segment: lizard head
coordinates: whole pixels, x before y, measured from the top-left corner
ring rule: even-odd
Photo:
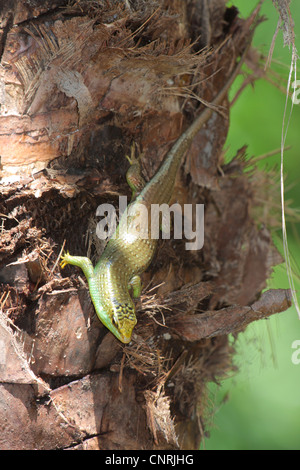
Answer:
[[[119,335],[118,336],[116,335],[120,341],[126,344],[128,344],[131,340],[132,332],[134,327],[137,321],[133,322],[132,320],[126,319],[122,319],[124,320],[119,321],[118,326]]]
[[[128,302],[124,304],[119,304],[114,306],[113,322],[116,326],[116,327],[120,335],[116,335],[119,340],[126,344],[130,342],[132,334],[133,329],[137,322],[136,318],[135,313],[134,305],[130,305]]]
[[[123,343],[128,344],[131,340],[132,333],[133,329],[137,322],[135,315],[134,305],[130,305],[129,303],[122,304],[118,303],[119,304],[114,303],[109,313],[105,310],[95,305],[95,309],[98,317],[103,324],[110,330],[113,335]]]

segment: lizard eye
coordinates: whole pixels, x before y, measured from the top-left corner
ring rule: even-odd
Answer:
[[[115,313],[112,318],[112,323],[117,327],[119,327],[119,324],[118,317]]]

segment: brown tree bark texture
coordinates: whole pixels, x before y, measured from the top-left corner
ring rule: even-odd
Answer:
[[[72,254],[90,256],[95,263],[104,247],[95,236],[97,206],[105,202],[117,204],[119,195],[130,195],[125,179],[128,162],[125,157],[134,141],[142,153],[141,160],[145,179],[151,178],[175,140],[218,91],[231,73],[258,22],[256,14],[242,21],[236,8],[225,8],[225,1],[178,0],[76,1],[14,1],[0,4],[0,141],[1,155],[0,328],[0,449],[197,449],[205,433],[206,383],[223,376],[232,368],[233,349],[227,335],[242,332],[248,323],[288,309],[290,302],[289,291],[282,290],[268,291],[261,295],[272,267],[281,260],[272,243],[271,231],[277,221],[268,209],[272,180],[253,167],[247,173],[243,150],[228,165],[224,164],[222,151],[228,128],[229,105],[226,100],[196,137],[178,175],[173,202],[205,204],[205,242],[202,251],[185,251],[184,240],[161,240],[154,261],[143,277],[143,293],[137,304],[137,323],[131,344],[125,346],[119,343],[97,319],[81,272],[71,266],[60,272],[58,258],[63,242]]]

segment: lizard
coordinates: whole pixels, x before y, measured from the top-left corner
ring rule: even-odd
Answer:
[[[62,269],[68,264],[80,267],[84,273],[88,283],[91,298],[98,316],[101,321],[123,344],[131,342],[132,332],[137,322],[134,303],[132,298],[138,298],[141,293],[141,280],[140,276],[149,266],[154,256],[158,240],[144,235],[143,231],[149,228],[149,221],[141,225],[141,203],[149,211],[152,204],[161,204],[170,202],[174,186],[176,175],[184,155],[189,148],[196,134],[209,119],[223,101],[229,89],[239,72],[246,55],[248,48],[247,46],[244,51],[230,76],[208,107],[203,110],[175,142],[152,179],[146,183],[141,175],[139,161],[134,155],[132,150],[131,158],[127,157],[131,165],[126,175],[127,181],[135,196],[127,207],[127,212],[122,215],[115,233],[108,243],[95,267],[89,258],[80,256],[73,256],[66,252],[62,255],[60,264]],[[132,297],[129,293],[132,288]]]

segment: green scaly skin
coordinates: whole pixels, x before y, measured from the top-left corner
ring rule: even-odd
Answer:
[[[95,268],[87,257],[72,256],[68,253],[64,253],[61,259],[61,268],[68,264],[79,266],[83,271],[87,279],[90,293],[97,315],[104,325],[123,343],[130,343],[133,329],[137,322],[135,312],[135,306],[128,290],[133,287],[133,297],[139,297],[141,290],[141,284],[139,275],[145,271],[151,262],[154,255],[158,239],[143,238],[143,230],[149,229],[150,234],[150,219],[141,224],[141,203],[145,206],[150,214],[151,204],[158,204],[169,203],[173,191],[176,175],[183,156],[189,148],[196,134],[211,116],[214,110],[210,107],[205,109],[175,143],[157,172],[146,185],[141,177],[138,161],[133,154],[129,160],[132,166],[127,173],[127,180],[134,194],[139,192],[138,196],[127,207],[128,215],[128,226],[126,232],[126,213],[122,217],[115,235],[108,243]],[[220,105],[224,99],[231,85],[239,72],[248,48],[247,47],[231,76],[217,95],[211,104],[214,107]]]

